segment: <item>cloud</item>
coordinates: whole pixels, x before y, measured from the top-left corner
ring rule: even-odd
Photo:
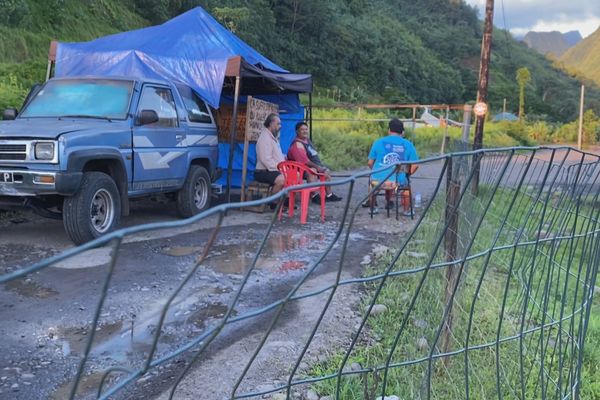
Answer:
[[[514,33],[525,33],[530,30],[543,31],[550,31],[555,30],[563,32],[574,30],[579,30],[584,37],[594,32],[600,25],[600,0],[571,0],[567,1],[545,0],[495,0],[494,22],[497,27],[504,28],[504,21],[506,21],[506,27]],[[468,4],[476,6],[482,15],[485,9],[486,0],[465,0]]]

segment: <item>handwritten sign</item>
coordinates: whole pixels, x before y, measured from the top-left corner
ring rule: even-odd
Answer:
[[[274,113],[278,113],[278,105],[248,96],[248,99],[246,117],[246,139],[251,142],[257,141],[263,127],[263,124],[269,114]]]
[[[231,105],[222,105],[217,111],[216,116],[217,120],[218,136],[219,142],[225,143],[229,143],[230,139],[233,108]],[[244,141],[244,134],[246,127],[246,105],[239,105],[237,117],[235,141],[239,143]]]

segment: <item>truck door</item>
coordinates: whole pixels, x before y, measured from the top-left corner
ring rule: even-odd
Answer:
[[[158,116],[158,122],[141,126],[136,125],[133,129],[134,169],[134,181],[132,186],[134,191],[152,191],[163,190],[167,188],[181,186],[187,174],[186,155],[186,148],[179,146],[186,138],[186,129],[179,125],[179,121],[172,91],[169,87],[152,84],[144,84],[137,109],[136,116],[143,110],[154,110]]]
[[[182,85],[177,85],[177,89],[182,99],[185,108],[187,112],[188,130],[188,134],[186,142],[186,146],[211,146],[213,147],[218,145],[218,140],[216,126],[209,109],[205,103],[190,87]]]

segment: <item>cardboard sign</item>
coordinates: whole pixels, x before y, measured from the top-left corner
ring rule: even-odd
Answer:
[[[247,105],[244,146],[243,157],[243,163],[241,189],[241,202],[245,201],[245,192],[247,169],[248,150],[250,141],[257,141],[264,125],[264,122],[269,114],[274,113],[278,113],[278,105],[261,100],[248,96]]]
[[[248,96],[246,119],[246,138],[249,142],[253,142],[257,141],[263,127],[263,124],[269,114],[274,113],[278,113],[278,105]]]
[[[224,143],[229,143],[230,139],[233,110],[233,106],[229,105],[222,105],[217,111],[216,116],[219,142]],[[246,106],[240,104],[238,107],[235,141],[239,143],[244,142],[244,134],[246,126]]]

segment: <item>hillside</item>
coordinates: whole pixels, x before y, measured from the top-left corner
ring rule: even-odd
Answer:
[[[533,49],[544,55],[550,53],[557,57],[562,56],[569,48],[573,46],[571,43],[577,42],[575,35],[571,32],[567,35],[557,31],[547,32],[537,32],[529,31],[523,39],[523,42],[527,44],[528,47]],[[579,34],[579,38],[581,41],[581,37]]]
[[[292,71],[312,73],[315,78],[317,95],[324,95],[333,88],[342,101],[372,102],[458,103],[475,100],[482,27],[474,8],[455,0],[302,0],[87,0],[9,0],[0,17],[0,108],[9,104],[18,105],[17,97],[24,95],[30,83],[43,79],[49,42],[52,38],[64,41],[88,40],[102,35],[159,23],[196,5],[202,6],[243,39],[282,66]],[[516,111],[518,104],[518,86],[515,79],[516,69],[525,66],[530,70],[533,79],[526,89],[526,112],[528,116],[552,120],[570,121],[577,116],[579,82],[554,68],[551,62],[510,37],[506,32],[497,30],[494,35],[489,98],[492,111],[501,109],[503,98],[507,99],[509,111]],[[600,114],[600,92],[591,87],[588,93],[589,104]]]
[[[600,85],[600,27],[594,33],[586,38],[577,45],[565,53],[559,60],[570,70],[575,71],[592,80],[597,84]]]

